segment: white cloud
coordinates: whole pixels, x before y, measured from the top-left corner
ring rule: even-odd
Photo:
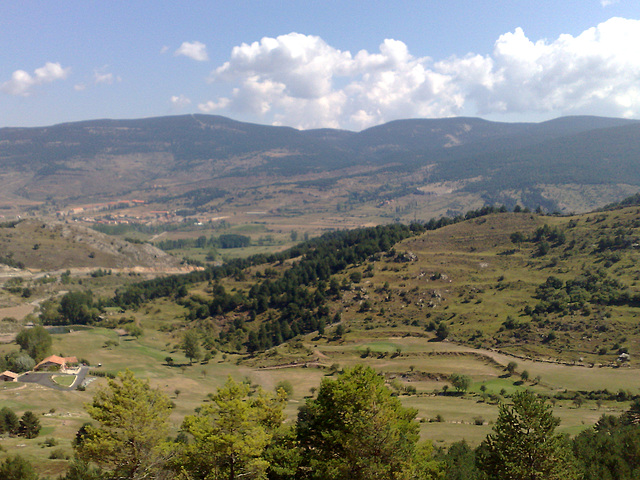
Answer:
[[[122,80],[120,76],[116,76],[112,73],[107,71],[108,65],[99,69],[94,70],[94,82],[96,85],[101,84],[111,85],[115,82],[121,82]]]
[[[226,109],[229,105],[230,101],[226,98],[219,98],[217,102],[209,101],[198,104],[198,109],[204,113],[211,113],[217,110]]]
[[[521,29],[501,36],[496,42],[492,58],[485,59],[492,62],[490,86],[456,79],[462,88],[475,87],[477,93],[468,97],[469,101],[475,101],[481,114],[501,111],[522,112],[592,113],[610,115],[640,115],[640,102],[632,101],[640,78],[640,57],[631,46],[640,44],[640,21],[617,18],[613,18],[576,36],[562,35],[552,42],[540,41],[534,43],[526,37]],[[458,60],[452,60],[449,67],[457,74],[465,70]]]
[[[208,56],[206,48],[206,45],[198,41],[192,42],[183,42],[181,46],[176,50],[175,54],[176,56],[181,55],[186,56],[194,60],[199,61],[208,61]]]
[[[0,87],[2,91],[11,95],[26,96],[30,96],[32,87],[59,80],[66,79],[70,72],[70,68],[64,68],[58,63],[47,62],[44,66],[36,69],[33,75],[23,70],[18,70],[13,73],[11,79],[3,83]]]
[[[619,2],[619,0],[600,0],[600,2],[602,7],[607,7],[611,5],[615,4]]]
[[[181,109],[186,107],[191,104],[191,100],[187,97],[182,94],[177,96],[173,96],[169,99],[172,105],[175,109]]]
[[[479,116],[506,113],[543,113],[553,115],[589,113],[603,115],[640,116],[640,58],[634,45],[640,45],[640,20],[613,18],[576,36],[564,34],[551,41],[529,39],[523,30],[518,28],[499,37],[490,56],[473,54],[434,61],[428,57],[414,57],[402,41],[385,39],[377,52],[360,51],[354,54],[334,48],[318,37],[294,33],[234,47],[228,60],[212,72],[213,83],[231,86],[229,94],[199,105],[201,111],[247,112],[263,116],[269,122],[307,128],[327,126],[358,129],[399,118],[452,116],[475,111]]]

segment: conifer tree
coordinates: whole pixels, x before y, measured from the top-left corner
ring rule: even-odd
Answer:
[[[263,458],[264,451],[283,420],[284,395],[274,396],[260,390],[252,394],[246,383],[238,383],[229,378],[223,387],[219,388],[215,394],[210,395],[210,401],[199,408],[196,414],[185,417],[182,429],[191,439],[172,463],[176,471],[185,472],[192,478],[205,478],[233,480],[245,478],[258,479],[265,478],[269,462]]]
[[[100,389],[94,397],[93,402],[86,407],[91,418],[100,425],[83,425],[84,433],[81,440],[74,445],[81,460],[92,462],[110,471],[113,478],[137,479],[160,478],[168,454],[165,447],[168,434],[168,419],[172,406],[169,397],[158,390],[152,389],[149,384],[136,378],[130,370],[119,373],[115,380],[110,380],[107,388]]]
[[[32,439],[37,437],[41,429],[40,421],[36,415],[31,411],[26,411],[20,419],[19,434],[24,437],[28,439]]]
[[[478,450],[477,456],[478,466],[487,476],[488,480],[575,480],[577,475],[568,440],[562,435],[555,432],[560,420],[552,415],[551,407],[545,404],[544,400],[537,397],[529,391],[518,392],[512,397],[513,405],[501,404],[498,418],[491,434],[482,443]]]
[[[0,465],[0,478],[4,480],[38,480],[38,476],[30,463],[19,455],[7,457]]]
[[[384,385],[384,379],[371,368],[360,365],[344,372],[337,380],[323,379],[316,399],[309,400],[300,411],[297,424],[298,438],[302,451],[301,473],[306,479],[392,480],[411,478],[431,479],[438,469],[426,470],[429,463],[429,448],[417,449],[419,427],[415,419],[416,411],[402,406],[398,398],[391,395],[391,391]]]

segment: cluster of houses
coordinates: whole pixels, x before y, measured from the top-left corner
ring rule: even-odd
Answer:
[[[78,359],[75,356],[71,357],[62,357],[55,355],[51,355],[40,362],[34,367],[33,371],[46,371],[55,370],[66,373],[69,368],[74,366],[78,363]],[[5,371],[0,374],[0,381],[17,381],[21,374],[19,374],[9,371]]]

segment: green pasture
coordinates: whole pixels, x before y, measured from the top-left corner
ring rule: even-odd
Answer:
[[[224,361],[220,352],[206,364],[195,362],[191,366],[176,345],[180,342],[177,334],[155,330],[145,313],[140,313],[146,332],[138,339],[123,335],[113,330],[97,328],[54,335],[54,352],[85,357],[94,365],[103,364],[95,370],[115,372],[128,368],[170,396],[176,406],[171,416],[173,433],[177,434],[182,419],[207,400],[207,395],[223,384],[229,375],[273,391],[278,382],[288,380],[294,387],[285,411],[290,420],[294,421],[298,409],[325,378],[335,378],[329,367],[337,363],[339,369],[365,362],[402,385],[416,387],[416,395],[399,395],[403,404],[417,410],[422,438],[444,445],[463,439],[476,446],[489,432],[498,412],[498,404],[488,396],[508,402],[508,395],[520,388],[530,388],[548,395],[567,389],[637,389],[638,370],[634,368],[592,368],[519,360],[517,371],[529,370],[531,380],[540,374],[540,383],[535,385],[531,381],[519,385],[519,375],[504,377],[504,367],[513,357],[485,350],[478,350],[448,342],[432,342],[426,337],[400,336],[381,339],[364,331],[354,331],[338,342],[312,336],[302,340],[303,350],[281,346],[274,353],[254,360],[231,354]],[[83,407],[107,380],[99,379],[90,384],[85,391],[57,391],[30,384],[7,384],[0,386],[0,404],[8,406],[20,414],[29,409],[39,415],[46,435],[33,440],[14,438],[2,440],[7,451],[18,451],[39,466],[41,474],[53,475],[64,471],[65,461],[47,459],[52,449],[39,444],[47,437],[52,437],[71,452],[70,442],[78,428],[88,419]],[[561,420],[560,430],[573,435],[595,423],[602,413],[621,413],[629,404],[611,401],[598,405],[588,400],[578,408],[569,400],[556,402],[554,412]],[[463,395],[452,394],[453,388],[449,386],[448,395],[443,395],[443,386],[449,385],[448,376],[454,373],[468,375],[472,381],[469,392]],[[169,367],[163,359],[171,355],[177,365]],[[308,362],[308,367],[286,365],[297,361]],[[486,397],[481,395],[480,385],[486,386]],[[6,351],[16,346],[4,345],[1,350]],[[365,358],[361,357],[369,348],[371,353]],[[107,340],[117,343],[107,347]],[[165,318],[159,325],[172,320]]]

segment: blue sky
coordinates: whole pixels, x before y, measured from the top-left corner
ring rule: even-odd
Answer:
[[[257,123],[287,125],[299,128],[333,127],[357,130],[399,118],[469,116],[508,121],[538,121],[572,113],[640,118],[640,4],[637,0],[511,1],[232,1],[104,1],[78,0],[55,1],[0,1],[0,126],[35,126],[98,118],[133,118],[190,113],[209,113]]]

